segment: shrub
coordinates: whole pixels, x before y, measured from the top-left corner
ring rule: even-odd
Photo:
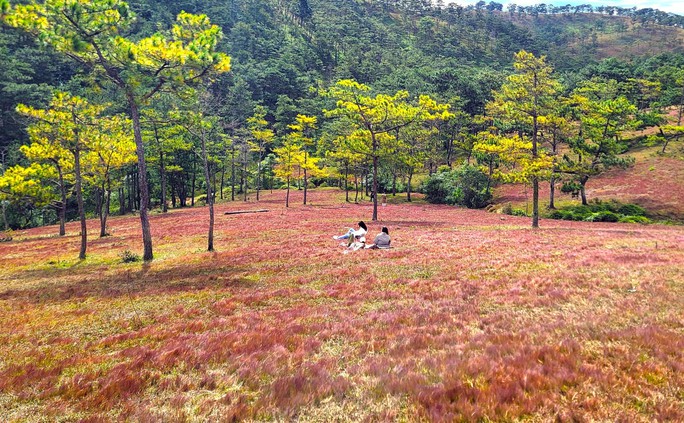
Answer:
[[[548,216],[549,218],[554,219],[562,220],[568,220],[566,219],[565,219],[566,213],[564,210],[557,210],[559,209],[552,211]]]
[[[129,250],[124,250],[123,252],[119,254],[119,256],[124,264],[125,263],[137,262],[141,260],[140,256],[134,253]]]
[[[646,215],[646,211],[643,207],[633,204],[624,204],[619,207],[617,211],[620,214],[627,216],[640,216],[642,217]]]
[[[611,211],[601,211],[588,215],[584,220],[588,221],[597,222],[618,222],[621,216]]]
[[[570,211],[567,213],[568,219],[568,220],[577,221],[581,221],[585,220],[586,216],[586,215],[580,212],[576,212]]]
[[[570,181],[563,183],[563,184],[560,189],[561,192],[566,194],[579,192],[581,188],[580,184],[574,181]]]
[[[651,223],[650,219],[647,218],[643,216],[624,216],[619,219],[620,224],[621,223],[639,223],[646,224]]]
[[[487,191],[488,178],[474,166],[464,165],[451,171],[445,167],[440,167],[439,172],[434,174],[424,182],[423,189],[427,201],[432,203],[451,204],[456,204],[465,206],[469,208],[482,208],[489,204],[491,197],[491,193]]]
[[[645,217],[646,209],[634,204],[623,204],[614,200],[603,202],[597,199],[586,205],[573,206],[562,209],[555,210],[547,216],[554,219],[597,222],[619,222],[642,223],[648,223],[651,221]]]
[[[424,182],[423,188],[422,190],[425,195],[426,201],[436,204],[447,204],[447,198],[453,190],[452,180],[449,178],[450,172],[439,172],[434,174]]]
[[[526,212],[524,210],[520,209],[513,209],[510,214],[514,216],[519,216],[526,217],[528,216]]]

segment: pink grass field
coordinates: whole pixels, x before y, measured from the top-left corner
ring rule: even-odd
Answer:
[[[284,208],[284,192],[265,193],[263,201],[218,204],[215,253],[205,253],[208,209],[200,207],[151,216],[156,259],[149,264],[120,262],[123,250],[141,253],[138,217],[112,217],[109,237],[98,239],[97,220],[88,221],[90,241],[87,261],[78,262],[78,225],[69,223],[66,237],[58,238],[56,226],[17,232],[12,242],[0,244],[0,415],[3,421],[232,421],[236,420],[361,421],[684,421],[684,227],[674,226],[574,222],[542,220],[540,230],[529,229],[530,219],[451,207],[420,204],[391,204],[379,210],[380,222],[369,222],[371,204],[346,204],[340,190],[310,191],[310,205],[301,205],[301,192],[293,192],[290,209]],[[394,249],[347,252],[330,238],[360,220],[367,220],[372,235],[388,225]],[[269,213],[223,215],[224,211],[269,208]]]

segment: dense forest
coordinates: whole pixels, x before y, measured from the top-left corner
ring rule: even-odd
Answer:
[[[0,0],[2,23],[0,33],[0,147],[3,173],[0,184],[5,229],[59,223],[63,235],[65,221],[97,215],[101,222],[101,236],[107,236],[107,214],[141,213],[146,260],[153,258],[146,213],[229,199],[259,198],[260,189],[336,186],[346,189],[348,202],[367,194],[377,203],[377,193],[418,190],[415,175],[422,175],[433,198],[479,208],[487,204],[493,183],[530,182],[536,194],[532,225],[537,225],[538,184],[576,192],[586,205],[586,182],[607,169],[631,165],[624,153],[636,145],[657,145],[663,154],[672,154],[682,134],[682,107],[684,103],[684,34],[681,17],[649,9],[579,6],[508,6],[482,2],[468,7],[424,1],[289,0],[173,1],[50,1],[36,5]],[[454,199],[439,193],[441,178],[454,178],[464,184]],[[627,132],[653,128],[648,136],[628,137]],[[448,176],[435,176],[446,167],[459,170]],[[85,230],[81,254],[85,258]]]

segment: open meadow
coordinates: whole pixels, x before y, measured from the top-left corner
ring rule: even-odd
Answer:
[[[684,421],[684,226],[672,226],[541,220],[539,230],[530,229],[530,219],[452,207],[413,203],[390,204],[379,209],[380,222],[369,222],[372,205],[344,203],[344,193],[336,190],[309,191],[310,205],[301,205],[301,192],[293,192],[288,210],[284,206],[284,192],[265,193],[262,201],[217,204],[215,253],[205,253],[208,209],[199,207],[151,215],[155,261],[123,263],[120,256],[126,250],[142,253],[138,216],[111,217],[109,237],[98,239],[98,221],[89,220],[88,259],[78,262],[78,223],[69,223],[66,237],[57,237],[57,226],[15,232],[13,241],[0,244],[0,413],[3,421],[221,421],[248,420],[353,421]],[[365,219],[373,236],[387,225],[392,237],[392,250],[345,251],[332,236]],[[224,211],[269,208],[267,213],[224,215]]]

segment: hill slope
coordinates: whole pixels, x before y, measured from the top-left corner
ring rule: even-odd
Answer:
[[[614,199],[624,203],[635,203],[647,209],[650,215],[656,218],[666,218],[684,221],[684,159],[657,155],[657,149],[644,149],[629,155],[635,158],[635,166],[625,169],[614,169],[596,177],[590,179],[587,185],[587,200],[607,200]],[[509,202],[524,209],[527,202],[531,202],[531,189],[521,185],[502,185],[495,190],[495,202],[500,203]],[[572,200],[570,194],[564,194],[556,190],[556,204],[580,204],[580,200]],[[544,206],[548,205],[549,188],[547,183],[540,183],[540,204]]]

